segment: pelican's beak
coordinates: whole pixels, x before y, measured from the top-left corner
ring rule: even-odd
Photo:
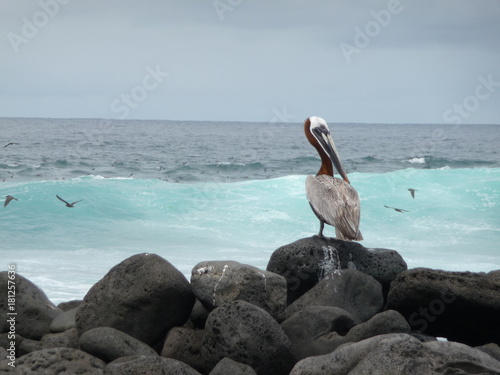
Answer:
[[[316,128],[313,132],[316,138],[324,150],[329,156],[332,161],[335,168],[345,182],[351,183],[350,182],[343,167],[337,150],[330,133],[328,129],[322,128]]]

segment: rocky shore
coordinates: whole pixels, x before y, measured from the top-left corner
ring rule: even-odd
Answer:
[[[368,249],[357,243],[315,237],[302,239],[279,248],[272,254],[266,270],[233,261],[206,261],[193,266],[190,281],[168,261],[155,254],[136,254],[115,266],[89,290],[82,301],[69,301],[55,306],[37,286],[19,274],[15,274],[15,284],[10,283],[13,273],[0,271],[0,373],[27,374],[206,374],[214,375],[259,374],[285,375],[334,374],[350,375],[365,374],[426,374],[500,374],[500,270],[487,273],[453,272],[429,269],[408,269],[402,257],[392,249]],[[15,295],[9,294],[10,285],[15,285]]]

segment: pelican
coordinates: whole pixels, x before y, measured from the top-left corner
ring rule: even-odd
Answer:
[[[324,119],[314,116],[307,119],[304,124],[305,136],[314,148],[315,147],[322,161],[321,167],[315,176],[306,176],[306,196],[313,211],[320,221],[320,230],[318,236],[323,237],[324,223],[335,227],[337,239],[361,241],[363,237],[359,229],[360,213],[360,203],[358,194],[352,186],[343,168],[327,124]],[[333,164],[342,178],[333,177]]]

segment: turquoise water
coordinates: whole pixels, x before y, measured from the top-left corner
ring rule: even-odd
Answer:
[[[82,298],[91,285],[100,279],[112,266],[135,253],[144,252],[157,253],[171,262],[189,278],[191,269],[200,261],[214,259],[231,259],[265,268],[272,252],[281,245],[318,233],[319,225],[304,196],[305,175],[292,175],[273,179],[218,183],[172,183],[154,179],[103,178],[98,176],[88,176],[66,180],[7,182],[0,185],[0,195],[11,194],[20,199],[1,211],[1,227],[10,229],[2,231],[3,263],[16,263],[19,272],[41,286],[54,302]],[[362,243],[368,247],[384,247],[398,250],[411,268],[422,266],[452,270],[487,271],[500,268],[500,168],[415,170],[410,168],[386,173],[352,173],[349,178],[360,194],[362,207],[361,229],[365,239]],[[55,198],[55,193],[69,201],[84,200],[71,209]],[[385,208],[384,205],[405,209],[405,214]],[[410,196],[409,187],[417,189],[415,200]],[[324,234],[334,236],[334,229],[328,226]]]

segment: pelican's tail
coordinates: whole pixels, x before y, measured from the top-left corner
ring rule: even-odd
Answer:
[[[360,230],[358,228],[358,230],[355,236],[346,236],[340,231],[336,229],[335,228],[336,236],[337,238],[341,240],[348,241],[361,241],[364,239]]]

